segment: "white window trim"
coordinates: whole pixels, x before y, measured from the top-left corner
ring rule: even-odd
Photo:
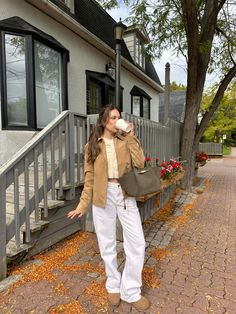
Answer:
[[[58,0],[58,2],[60,2],[65,6],[69,8],[70,12],[74,13],[75,12],[74,9],[74,0]]]
[[[142,53],[143,45],[144,45],[142,39],[138,35],[136,32],[135,36],[135,40],[134,44],[135,44],[134,50],[135,52],[134,59],[136,64],[143,69],[145,69],[145,60],[143,52]],[[137,49],[137,43],[139,44],[139,48],[140,48],[138,52]],[[140,56],[141,58],[141,64],[140,64],[139,60],[140,61]],[[141,55],[136,55],[139,53]],[[139,61],[137,62],[138,59]]]

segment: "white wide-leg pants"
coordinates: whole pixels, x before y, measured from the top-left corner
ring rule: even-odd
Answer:
[[[104,260],[107,279],[106,284],[106,288],[109,293],[115,293],[120,292],[121,296],[121,299],[127,302],[134,302],[139,300],[141,296],[142,272],[144,262],[145,248],[145,243],[139,211],[137,207],[135,198],[131,197],[124,199],[120,185],[116,183],[108,182],[107,199],[106,208],[101,208],[93,205],[93,218],[94,224],[102,259]],[[117,269],[116,232],[116,219],[117,215],[121,223],[123,231],[124,249],[126,257],[125,267],[121,276]]]

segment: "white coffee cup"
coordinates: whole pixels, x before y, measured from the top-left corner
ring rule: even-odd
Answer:
[[[122,119],[118,119],[116,123],[116,128],[123,131],[127,133],[132,129],[132,126],[125,121],[125,120],[121,118]]]

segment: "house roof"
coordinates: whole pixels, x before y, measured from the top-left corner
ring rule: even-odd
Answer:
[[[183,121],[184,115],[186,96],[186,91],[173,91],[175,92],[170,92],[170,97],[169,116],[170,118],[176,121],[181,122]],[[159,122],[164,123],[165,100],[165,94],[161,92],[160,96],[159,107]]]
[[[143,26],[139,25],[135,26],[128,26],[126,30],[125,29],[125,33],[128,33],[137,32],[138,34],[142,39],[145,44],[149,43],[150,41],[149,37],[146,31]]]
[[[115,50],[115,45],[114,34],[113,29],[116,22],[95,0],[75,0],[75,11],[74,18],[87,29],[95,35],[110,47]],[[146,60],[146,67],[144,73],[159,85],[161,85],[161,82],[151,61]],[[135,64],[124,41],[122,41],[121,46],[121,55],[131,63],[135,65]]]
[[[59,42],[53,37],[42,31],[36,27],[35,27],[21,18],[17,16],[15,16],[2,20],[0,20],[0,29],[2,29],[10,32],[19,31],[19,30],[24,34],[32,34],[37,38],[43,39],[43,40],[60,49],[67,53],[67,54],[69,58],[69,51]]]
[[[130,92],[131,95],[143,96],[149,99],[151,99],[151,98],[144,90],[140,88],[135,85]]]
[[[114,31],[113,33],[114,26],[116,22],[96,1],[92,0],[75,0],[75,13],[74,18],[87,29],[99,38],[109,46],[115,50]],[[129,61],[133,63],[132,57],[130,55],[127,47],[122,40],[121,46],[121,50],[122,56],[126,58]]]

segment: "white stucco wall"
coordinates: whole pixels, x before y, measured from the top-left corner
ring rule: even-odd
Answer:
[[[88,70],[105,73],[105,64],[111,59],[73,32],[36,8],[23,0],[0,0],[0,20],[15,16],[18,16],[53,37],[70,51],[70,61],[68,64],[68,90],[69,110],[86,114],[86,75],[85,71]],[[131,97],[130,92],[133,86],[136,85],[144,90],[152,97],[151,104],[151,119],[158,122],[158,113],[159,99],[158,92],[133,75],[132,73],[123,69],[121,71],[121,84],[124,88],[123,95],[123,110],[130,113],[131,109]],[[11,138],[8,142],[8,131],[0,131],[0,143],[2,148],[12,144],[12,149],[18,149],[18,146],[13,144]],[[24,135],[26,139],[30,139],[30,131],[28,136]],[[9,154],[12,155],[14,151],[10,151]],[[4,160],[8,157],[5,155]]]
[[[22,0],[1,0],[0,13],[0,20],[14,16],[18,16],[25,20],[36,27],[55,38],[57,40],[70,51],[70,61],[68,64],[68,85],[69,105],[69,109],[77,112],[86,113],[86,77],[85,70],[90,70],[100,72],[105,72],[105,65],[109,58],[83,40],[77,35],[36,8]]]
[[[123,37],[124,41],[125,41],[126,45],[129,50],[131,57],[134,58],[134,47],[135,49],[134,45],[135,41],[134,40],[134,33],[130,33],[126,34],[126,32]]]
[[[22,0],[1,0],[0,13],[0,20],[14,16],[18,16],[52,36],[68,49],[70,52],[70,61],[68,65],[68,83],[69,105],[69,109],[77,112],[86,113],[86,76],[85,71],[88,70],[100,72],[105,72],[105,65],[109,59],[108,57],[82,39],[76,34],[71,31],[28,3]],[[124,88],[124,99],[125,109],[130,113],[130,95],[129,93],[133,86],[136,85],[145,90],[152,98],[152,102],[158,107],[157,94],[154,90],[146,85],[140,80],[140,81],[127,71],[121,71],[121,84]],[[157,121],[155,110],[153,112],[154,116],[150,117]]]
[[[8,160],[19,150],[36,134],[39,132],[33,131],[12,131],[6,130],[8,131],[0,131],[0,167]]]
[[[147,84],[146,84],[137,77],[135,76],[131,73],[125,70],[123,70],[121,74],[121,84],[124,89],[123,98],[123,111],[130,113],[131,113],[131,97],[130,92],[132,89],[134,85],[142,89],[152,98],[150,104],[151,102],[151,108],[150,112],[151,120],[158,122],[159,120],[159,94],[152,88]]]

